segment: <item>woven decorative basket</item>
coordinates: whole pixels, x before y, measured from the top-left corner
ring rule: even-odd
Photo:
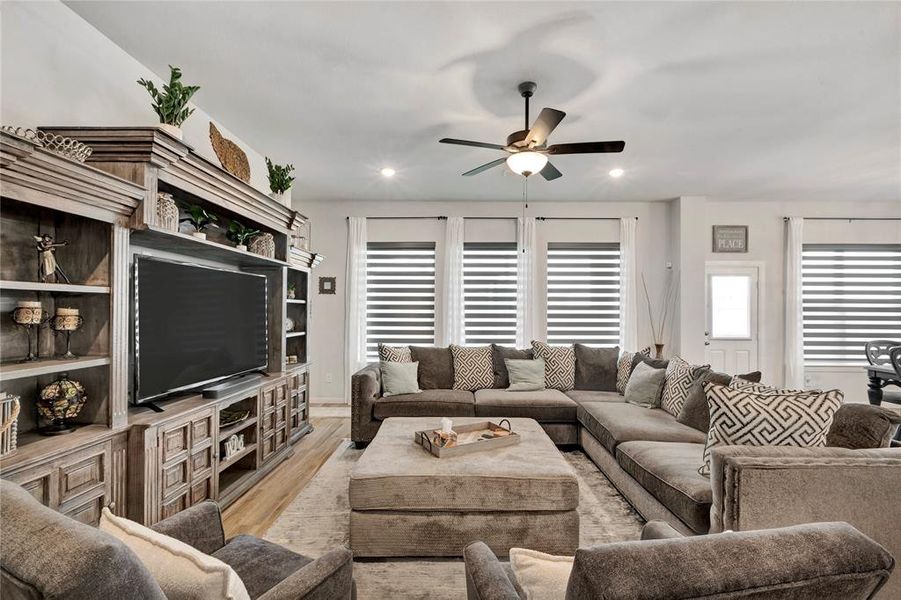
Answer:
[[[263,233],[253,238],[249,245],[249,251],[256,254],[269,258],[275,258],[275,247],[274,238],[271,233]]]
[[[157,200],[156,213],[158,226],[166,230],[176,232],[179,230],[179,210],[171,193],[159,192]]]
[[[20,410],[20,397],[8,394],[4,394],[0,399],[0,456],[4,457],[13,454],[17,448],[17,420]]]

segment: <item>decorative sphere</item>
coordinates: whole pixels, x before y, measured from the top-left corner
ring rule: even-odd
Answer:
[[[62,374],[60,379],[48,385],[41,390],[37,406],[38,412],[41,417],[51,422],[51,429],[61,431],[71,429],[71,422],[79,414],[87,399],[83,385],[77,381],[68,379],[67,374]]]

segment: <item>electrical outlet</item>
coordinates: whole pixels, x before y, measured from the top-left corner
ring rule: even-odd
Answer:
[[[325,376],[326,382],[330,384],[334,382],[334,377],[332,372],[327,372]]]

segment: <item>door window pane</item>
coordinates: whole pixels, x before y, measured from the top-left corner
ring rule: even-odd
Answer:
[[[744,275],[711,275],[710,283],[711,338],[750,338],[750,291],[751,277]]]

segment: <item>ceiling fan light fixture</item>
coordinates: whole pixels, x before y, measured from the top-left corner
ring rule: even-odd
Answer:
[[[507,165],[513,172],[526,177],[539,172],[543,169],[548,162],[547,156],[539,152],[527,151],[511,154],[506,160]]]

